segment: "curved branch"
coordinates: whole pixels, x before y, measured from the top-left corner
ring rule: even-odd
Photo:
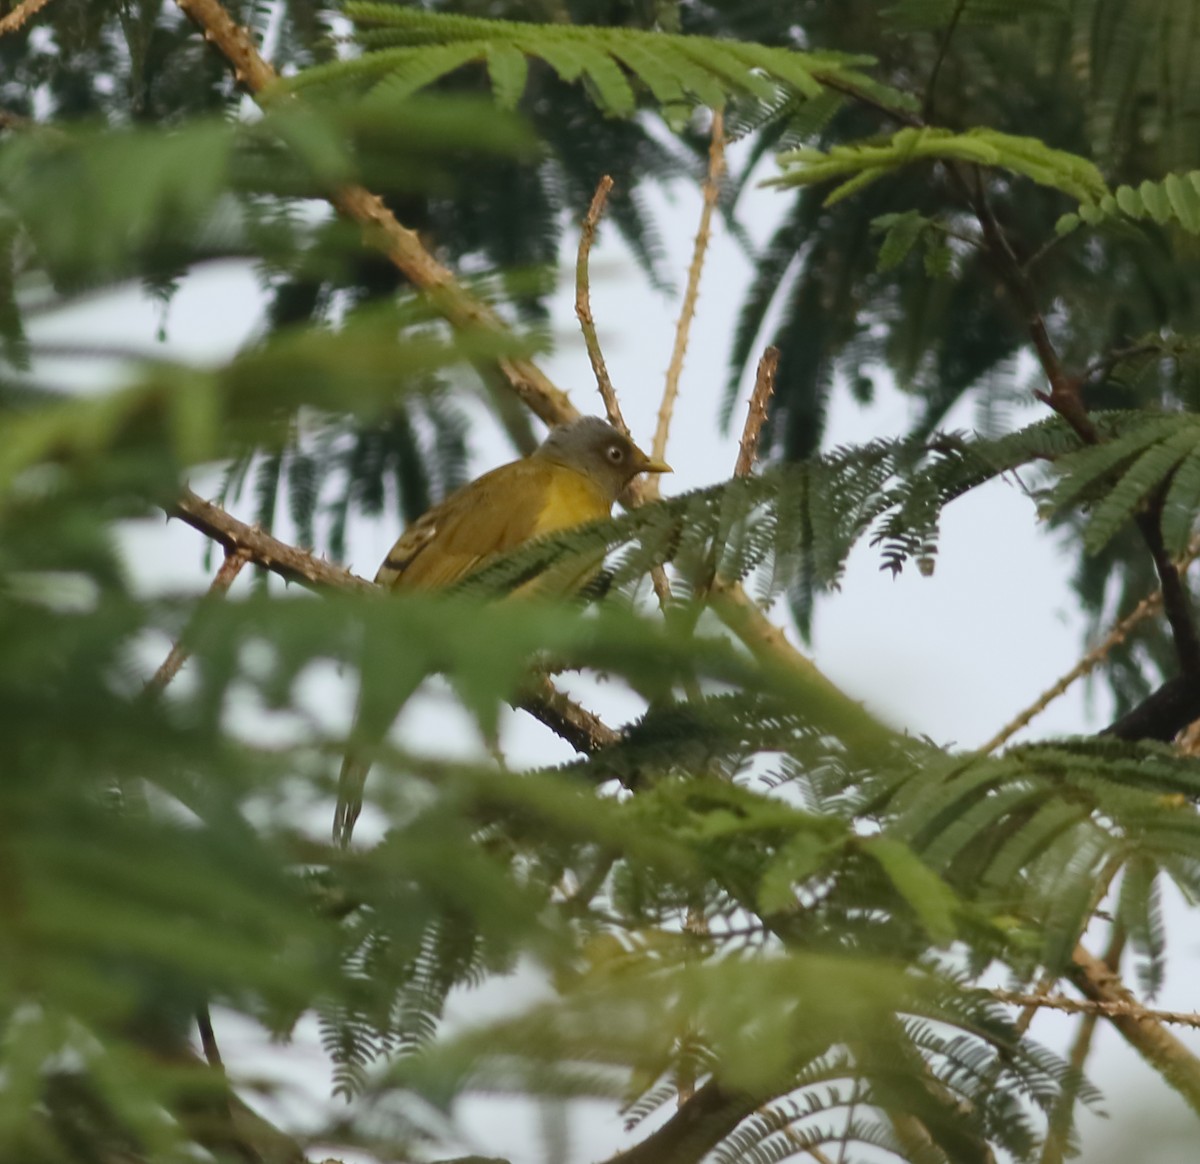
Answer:
[[[508,332],[505,324],[493,310],[462,287],[449,269],[438,262],[424,247],[417,233],[401,225],[381,198],[358,184],[343,186],[328,199],[339,212],[362,226],[366,241],[383,253],[414,286],[425,292],[434,308],[455,328],[481,327],[498,332]],[[270,90],[280,78],[271,65],[261,57],[247,30],[236,25],[219,0],[175,0],[179,8],[232,65],[235,78],[263,105],[273,99]],[[526,359],[499,358],[495,364],[505,381],[527,406],[548,425],[563,424],[580,416],[567,394],[555,386],[536,364]]]

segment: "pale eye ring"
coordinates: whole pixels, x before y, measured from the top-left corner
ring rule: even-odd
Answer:
[[[606,451],[606,455],[609,461],[615,465],[622,463],[625,456],[624,451],[619,445],[613,444],[607,447]]]

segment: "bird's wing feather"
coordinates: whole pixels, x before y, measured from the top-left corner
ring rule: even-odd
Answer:
[[[434,589],[449,586],[467,575],[493,555],[516,546],[533,535],[540,505],[528,497],[529,490],[538,486],[533,464],[526,459],[496,468],[455,492],[408,527],[387,555],[376,576],[377,583],[394,588]]]

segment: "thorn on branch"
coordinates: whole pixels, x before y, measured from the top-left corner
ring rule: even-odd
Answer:
[[[685,292],[676,329],[675,341],[664,387],[651,453],[654,458],[664,459],[692,322],[695,314],[700,280],[711,235],[711,223],[726,167],[723,112],[718,109],[713,111],[707,176],[703,188],[703,200]],[[659,482],[653,479],[648,485],[648,495],[654,499],[658,496]]]
[[[582,223],[576,266],[576,288],[575,311],[580,324],[587,351],[609,422],[626,436],[630,435],[608,372],[598,338],[590,303],[589,258],[597,227],[614,184],[611,176],[606,174],[599,181],[588,211]]]
[[[769,346],[764,352],[757,367],[755,383],[749,402],[747,418],[739,444],[739,453],[734,470],[734,477],[743,477],[749,475],[756,461],[761,431],[767,418],[769,402],[773,394],[775,378],[780,358],[780,350],[774,346]]]
[[[29,19],[48,4],[51,0],[24,0],[0,20],[0,37],[18,31],[26,24]]]

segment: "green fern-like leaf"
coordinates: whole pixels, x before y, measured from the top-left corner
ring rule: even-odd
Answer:
[[[633,80],[666,109],[691,100],[717,109],[732,95],[742,94],[770,103],[782,90],[809,100],[823,95],[826,81],[873,91],[876,98],[902,108],[909,101],[898,93],[887,93],[859,70],[870,59],[833,53],[807,54],[776,47],[734,41],[627,29],[555,24],[539,25],[431,12],[406,6],[352,0],[343,10],[358,28],[364,55],[311,68],[283,83],[288,89],[379,84],[391,95],[406,96],[472,62],[486,62],[499,104],[512,108],[520,98],[526,75],[515,54],[544,61],[566,82],[583,81],[596,104],[611,116],[628,117],[637,109]]]
[[[1108,189],[1096,166],[1082,157],[1049,147],[1039,140],[982,128],[958,135],[948,130],[928,128],[905,128],[881,144],[838,146],[828,151],[802,149],[779,155],[784,173],[767,184],[785,187],[811,185],[837,179],[843,179],[824,200],[829,206],[903,166],[928,161],[958,161],[1010,171],[1081,200],[1100,200]]]
[[[1191,234],[1200,234],[1200,171],[1194,170],[1182,174],[1172,173],[1159,181],[1144,180],[1136,187],[1121,185],[1110,193],[1104,192],[1100,196],[1082,200],[1078,212],[1062,217],[1057,225],[1058,233],[1065,234],[1076,228],[1081,221],[1094,226],[1110,221],[1133,220],[1140,221],[1149,219],[1158,225],[1174,224]]]
[[[1055,465],[1061,479],[1049,495],[1049,504],[1060,509],[1087,499],[1094,506],[1085,535],[1085,548],[1094,554],[1104,547],[1147,498],[1165,488],[1175,471],[1194,454],[1200,441],[1200,420],[1191,415],[1180,414],[1171,416],[1149,416],[1117,438],[1063,457]],[[1171,500],[1170,547],[1181,553],[1190,531],[1192,515],[1180,509],[1190,487],[1192,469]]]

